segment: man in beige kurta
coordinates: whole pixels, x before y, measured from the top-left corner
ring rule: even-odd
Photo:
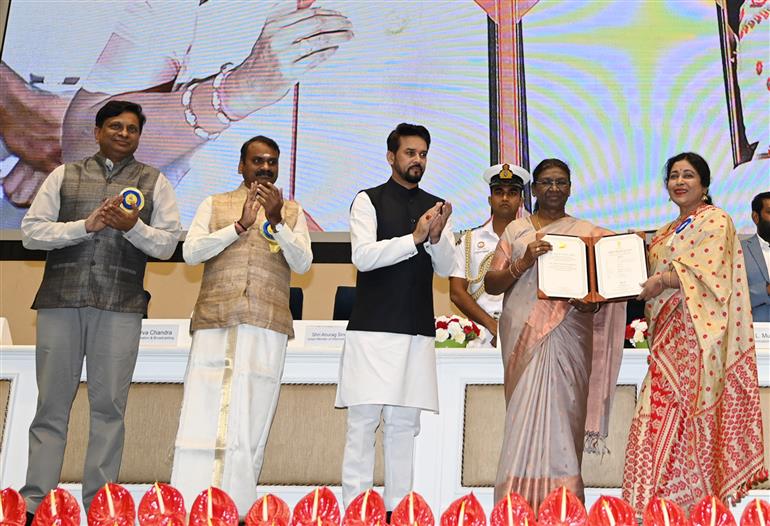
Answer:
[[[256,136],[242,146],[239,168],[245,182],[232,192],[210,196],[199,206],[183,246],[183,257],[189,265],[205,262],[201,287],[191,323],[193,338],[187,372],[171,482],[182,492],[186,502],[192,502],[198,493],[212,484],[230,493],[243,517],[254,501],[266,442],[278,397],[288,338],[294,336],[289,308],[289,285],[291,272],[304,273],[311,267],[312,255],[308,230],[302,206],[293,201],[284,201],[280,191],[274,184],[278,177],[278,145],[268,137]]]

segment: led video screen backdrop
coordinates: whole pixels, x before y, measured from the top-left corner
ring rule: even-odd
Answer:
[[[448,0],[444,1],[328,0],[279,2],[207,0],[104,0],[100,1],[12,0],[0,65],[26,86],[27,101],[0,100],[14,118],[0,130],[1,229],[15,229],[45,174],[30,160],[58,133],[63,161],[94,153],[93,116],[100,102],[114,96],[142,103],[149,120],[136,158],[160,167],[174,184],[185,228],[206,195],[233,189],[242,180],[237,172],[240,144],[257,133],[275,139],[282,149],[278,185],[306,209],[317,231],[346,231],[349,206],[357,190],[382,183],[391,173],[385,158],[385,136],[400,121],[427,125],[434,138],[422,187],[453,202],[455,229],[479,225],[489,214],[481,172],[494,161],[535,164],[545,157],[560,157],[573,168],[573,186],[568,212],[614,229],[654,229],[677,215],[662,185],[662,165],[669,156],[687,149],[701,153],[711,163],[713,200],[731,214],[742,232],[752,232],[749,204],[752,195],[770,188],[770,1],[670,0],[666,1]],[[240,75],[234,121],[216,137],[200,119],[198,136],[184,110],[197,108],[184,100],[223,70],[231,71],[223,83]]]

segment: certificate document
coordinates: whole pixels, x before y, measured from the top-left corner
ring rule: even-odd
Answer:
[[[645,246],[643,234],[632,233],[592,237],[583,237],[564,235],[547,234],[540,238],[550,243],[553,249],[538,258],[538,296],[542,299],[557,299],[574,298],[589,302],[620,300],[638,296],[641,290],[640,284],[647,280],[647,268]]]
[[[638,296],[642,289],[641,284],[647,280],[647,269],[644,240],[638,235],[633,233],[608,236],[598,239],[594,244],[594,254],[596,269],[597,291],[599,295],[606,299],[611,299]]]
[[[580,237],[548,234],[541,238],[552,245],[553,249],[538,258],[538,287],[546,296],[556,298],[582,298],[589,294],[589,285],[587,267],[587,245]]]

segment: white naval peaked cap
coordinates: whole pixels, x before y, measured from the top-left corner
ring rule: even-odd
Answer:
[[[483,178],[487,184],[491,186],[508,185],[519,187],[521,189],[527,183],[531,181],[531,175],[527,170],[514,164],[505,163],[492,166],[486,169],[483,174]]]

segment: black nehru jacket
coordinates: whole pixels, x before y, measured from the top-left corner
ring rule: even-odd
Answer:
[[[435,337],[433,303],[433,270],[431,258],[420,243],[417,254],[396,264],[368,271],[357,271],[356,298],[347,329],[359,331],[386,332]],[[411,234],[421,216],[436,203],[443,200],[418,188],[407,189],[390,178],[385,184],[365,190],[376,212],[378,241]]]

